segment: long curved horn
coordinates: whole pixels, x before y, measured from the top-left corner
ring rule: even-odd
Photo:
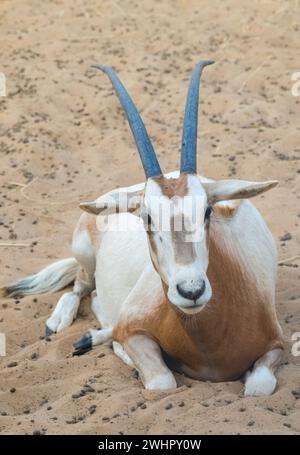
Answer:
[[[203,68],[207,65],[213,64],[213,61],[200,61],[196,66],[192,74],[187,96],[185,111],[183,131],[182,140],[180,172],[194,174],[197,172],[197,139],[198,117],[199,88],[200,84],[200,80]]]
[[[107,66],[99,64],[92,67],[99,69],[108,75],[109,78],[125,112],[131,129],[136,143],[143,166],[145,174],[147,178],[162,175],[161,169],[151,142],[141,117],[127,91],[113,69]]]

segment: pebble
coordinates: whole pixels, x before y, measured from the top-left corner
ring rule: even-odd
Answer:
[[[93,405],[89,407],[89,412],[91,415],[95,413],[97,406],[95,405]]]
[[[287,233],[280,237],[280,241],[287,241],[292,239],[292,237],[291,233],[287,232],[289,233]]]

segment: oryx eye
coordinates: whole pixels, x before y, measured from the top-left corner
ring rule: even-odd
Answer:
[[[205,221],[209,219],[212,212],[212,207],[210,206],[209,205],[206,209],[204,219]]]

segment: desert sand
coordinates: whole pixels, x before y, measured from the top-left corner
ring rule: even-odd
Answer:
[[[119,103],[106,76],[89,67],[95,63],[106,63],[116,69],[139,107],[154,143],[163,169],[168,172],[178,167],[183,111],[188,81],[194,64],[201,59],[214,59],[216,64],[205,69],[201,90],[198,152],[199,172],[215,179],[232,177],[257,180],[279,179],[279,187],[253,200],[266,219],[277,241],[280,265],[278,270],[277,309],[286,345],[285,359],[278,374],[279,386],[273,396],[260,398],[244,397],[242,382],[217,383],[199,382],[177,374],[178,388],[175,392],[145,392],[135,372],[119,360],[108,346],[101,346],[81,357],[72,357],[72,343],[90,327],[98,327],[87,298],[81,306],[79,317],[70,328],[48,339],[44,337],[45,321],[63,292],[20,299],[0,299],[0,332],[5,333],[7,341],[7,356],[0,359],[0,433],[8,434],[300,434],[300,358],[291,354],[291,334],[300,331],[299,235],[300,143],[300,97],[291,96],[292,74],[300,70],[299,1],[206,1],[58,0],[44,2],[40,0],[1,0],[0,11],[1,72],[6,75],[7,97],[0,97],[0,148],[1,166],[0,219],[1,285],[33,272],[55,260],[69,256],[72,232],[80,213],[79,202],[93,199],[108,190],[142,181],[144,177],[131,134]]]

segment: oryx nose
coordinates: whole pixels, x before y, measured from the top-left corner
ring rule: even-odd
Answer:
[[[198,282],[197,283],[196,287],[195,284],[191,285],[191,283],[187,282],[183,282],[179,284],[177,284],[177,290],[180,295],[185,298],[191,300],[195,301],[200,297],[202,296],[205,290],[205,282],[206,281],[202,280]]]

